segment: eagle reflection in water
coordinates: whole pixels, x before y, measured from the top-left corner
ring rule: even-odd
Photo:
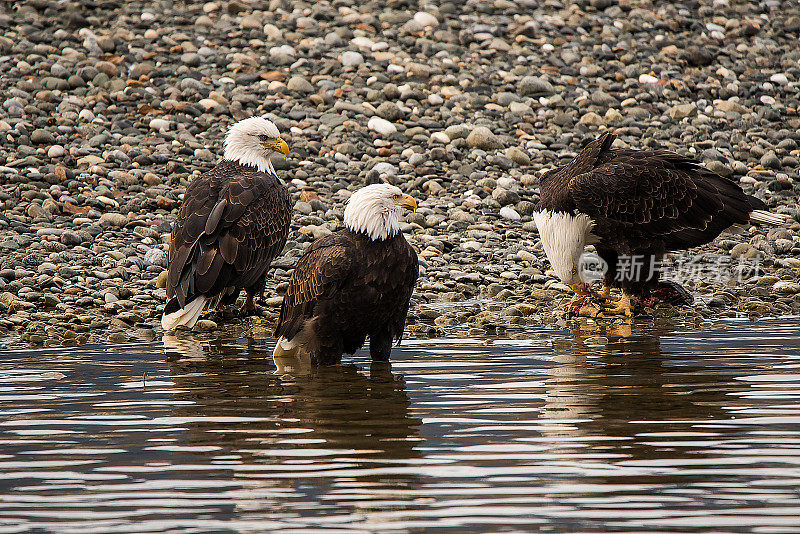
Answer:
[[[656,461],[662,458],[674,459],[682,455],[681,450],[652,444],[640,438],[644,434],[669,430],[677,433],[693,431],[692,421],[703,420],[714,421],[727,419],[725,390],[717,386],[727,379],[712,368],[705,367],[701,357],[662,347],[662,338],[682,328],[670,321],[644,322],[637,323],[577,325],[569,336],[553,342],[555,366],[548,370],[544,416],[557,422],[545,432],[549,440],[561,443],[560,451],[565,454],[592,452],[594,439],[603,439],[610,453],[619,454],[621,460]],[[685,455],[696,459],[703,456],[689,448]]]
[[[190,418],[184,444],[199,450],[206,448],[211,459],[226,458],[235,479],[267,488],[279,487],[292,493],[319,496],[335,490],[339,477],[357,477],[366,495],[374,488],[378,493],[416,485],[417,476],[397,466],[420,456],[414,446],[418,444],[421,420],[409,414],[410,401],[403,376],[393,375],[387,363],[373,363],[368,375],[362,374],[355,365],[344,365],[304,368],[296,363],[273,365],[270,346],[254,339],[242,344],[229,341],[199,341],[190,337],[183,339],[165,335],[164,342],[171,377],[177,391],[173,400],[182,401],[173,408],[173,416]],[[248,508],[273,506],[267,501],[248,504]]]

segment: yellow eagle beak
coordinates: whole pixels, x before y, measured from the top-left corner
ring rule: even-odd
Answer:
[[[287,143],[283,139],[279,138],[275,138],[274,140],[263,143],[264,147],[281,153],[285,158],[289,153],[289,148]]]
[[[402,198],[398,204],[400,206],[410,210],[411,211],[416,211],[417,207],[417,204],[414,198],[406,194],[402,194]]]

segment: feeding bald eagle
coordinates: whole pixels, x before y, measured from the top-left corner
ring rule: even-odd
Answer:
[[[418,276],[418,257],[399,229],[402,208],[416,210],[415,200],[390,184],[374,184],[360,189],[350,197],[344,215],[345,228],[313,242],[298,261],[283,300],[275,336],[279,337],[274,353],[275,358],[308,358],[313,366],[339,363],[343,353],[352,353],[362,346],[369,335],[372,360],[385,361],[389,359],[392,340],[401,338],[414,286]]]
[[[248,313],[255,311],[254,296],[263,293],[267,271],[273,258],[283,250],[288,234],[291,215],[290,197],[286,188],[279,180],[268,156],[274,152],[288,155],[288,146],[279,136],[278,130],[271,121],[257,116],[240,121],[231,127],[225,139],[223,161],[210,171],[194,179],[187,188],[172,231],[168,258],[169,262],[166,289],[168,299],[162,319],[162,326],[166,331],[182,325],[192,328],[207,304],[219,306],[235,302],[241,289],[246,289],[247,298],[243,312]]]
[[[581,305],[589,289],[579,278],[579,263],[586,244],[594,243],[598,254],[608,266],[600,296],[605,300],[604,313],[631,315],[633,311],[632,297],[640,298],[649,297],[652,290],[658,289],[663,297],[675,297],[675,288],[659,281],[659,269],[654,265],[666,252],[690,248],[709,243],[728,227],[755,222],[782,224],[783,218],[765,211],[766,205],[754,197],[745,194],[736,183],[705,168],[692,159],[664,150],[611,149],[615,136],[608,132],[591,142],[568,164],[544,173],[540,181],[540,202],[534,217],[545,252],[556,274],[580,296],[574,304]],[[629,277],[617,276],[621,257],[641,257],[644,264]],[[610,301],[610,286],[621,286],[623,294],[619,301]]]

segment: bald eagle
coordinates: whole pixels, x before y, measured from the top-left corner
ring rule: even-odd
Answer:
[[[219,307],[235,301],[241,289],[245,289],[247,297],[243,310],[246,314],[255,311],[254,296],[263,293],[267,271],[273,258],[282,251],[288,235],[291,213],[290,197],[286,188],[279,180],[268,156],[274,152],[288,155],[288,146],[279,136],[278,130],[272,122],[259,116],[241,120],[231,127],[224,141],[224,160],[210,171],[194,179],[188,187],[173,227],[168,257],[169,262],[166,289],[168,299],[162,319],[162,327],[167,331],[182,325],[192,328],[207,304]]]
[[[416,210],[416,200],[390,184],[373,184],[356,191],[349,199],[344,215],[345,228],[314,241],[299,259],[283,300],[275,335],[279,338],[273,355],[276,359],[293,357],[309,360],[311,365],[325,365],[339,363],[343,353],[353,353],[362,346],[368,336],[372,360],[385,361],[389,359],[392,339],[401,339],[413,289],[419,273],[417,255],[399,230],[402,208]]]
[[[534,216],[544,250],[555,273],[579,295],[573,305],[581,306],[590,289],[579,277],[579,265],[585,245],[594,243],[597,253],[607,266],[600,297],[605,301],[604,313],[632,315],[634,301],[650,297],[655,289],[664,300],[676,297],[676,287],[660,282],[658,264],[665,252],[686,249],[708,243],[730,226],[746,224],[750,221],[781,225],[781,217],[767,212],[764,202],[744,193],[736,183],[703,167],[695,160],[664,150],[613,149],[614,134],[607,132],[591,142],[568,164],[544,173],[540,181],[540,202]],[[642,264],[623,277],[617,274],[624,258],[638,258]],[[611,300],[609,291],[612,286],[621,286],[623,296],[617,301]]]

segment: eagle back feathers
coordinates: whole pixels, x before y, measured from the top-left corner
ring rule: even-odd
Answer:
[[[201,294],[217,296],[226,288],[249,289],[259,292],[263,290],[263,279],[271,261],[282,249],[286,241],[291,213],[288,192],[275,176],[225,160],[207,173],[196,178],[188,187],[173,228],[166,289],[168,297],[176,296],[181,307],[195,296]]]

